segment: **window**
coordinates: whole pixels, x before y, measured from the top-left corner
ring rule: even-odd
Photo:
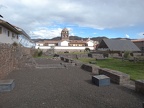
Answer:
[[[10,31],[8,31],[8,36],[10,36]]]
[[[2,34],[2,27],[0,27],[0,34]]]

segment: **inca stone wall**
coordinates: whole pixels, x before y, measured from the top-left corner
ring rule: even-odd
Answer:
[[[4,78],[7,75],[15,69],[18,68],[23,65],[26,61],[27,60],[32,56],[30,55],[34,52],[33,50],[29,48],[25,48],[20,46],[15,46],[8,44],[0,44],[0,79]]]

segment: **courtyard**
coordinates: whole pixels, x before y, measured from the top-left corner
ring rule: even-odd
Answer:
[[[0,108],[142,108],[142,102],[144,102],[144,96],[141,94],[135,92],[135,91],[119,85],[111,83],[110,86],[105,86],[99,87],[93,84],[91,81],[92,74],[89,72],[83,70],[78,67],[74,66],[68,66],[70,67],[62,68],[52,68],[42,67],[44,68],[25,67],[18,69],[12,72],[6,77],[3,79],[14,79],[15,81],[15,87],[12,91],[8,92],[4,92],[0,93]],[[45,66],[49,64],[58,64],[63,63],[61,62],[63,61],[44,58],[35,58],[37,65]]]

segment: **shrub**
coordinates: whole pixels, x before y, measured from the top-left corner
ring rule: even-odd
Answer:
[[[19,45],[15,42],[14,41],[12,45],[16,47],[17,46]]]
[[[38,52],[38,57],[42,56],[43,52],[41,50],[39,51]]]
[[[34,52],[33,57],[38,57],[42,56],[43,53],[42,50],[38,49]]]
[[[86,53],[87,52],[90,52],[90,49],[89,48],[85,48]]]
[[[131,56],[129,51],[125,51],[123,57],[126,58],[130,58]]]

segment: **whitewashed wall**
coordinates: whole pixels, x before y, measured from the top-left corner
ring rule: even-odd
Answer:
[[[59,46],[68,46],[68,43],[70,42],[66,41],[61,41],[63,42],[59,42],[58,45]]]
[[[89,41],[87,42],[88,46],[94,46],[94,43],[91,41]]]
[[[85,50],[85,48],[89,48],[90,50],[94,50],[94,47],[76,47],[70,46],[72,47],[68,46],[70,47],[62,46],[57,46],[53,47],[53,49],[58,50],[62,49],[63,50]],[[49,46],[37,46],[34,48],[39,49],[37,48],[44,49],[51,49],[51,47]]]
[[[11,44],[15,42],[18,43],[19,40],[17,38],[17,34],[13,32],[12,32],[4,27],[3,26],[0,26],[1,27],[2,27],[2,33],[0,35],[0,42],[3,43],[7,43]],[[14,34],[14,37],[12,37],[12,34]],[[9,37],[8,34],[8,30],[9,32]]]

